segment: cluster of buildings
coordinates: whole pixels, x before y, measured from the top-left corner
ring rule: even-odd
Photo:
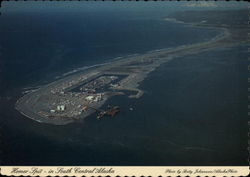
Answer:
[[[49,117],[50,116],[55,116],[72,117],[80,115],[81,113],[86,111],[88,107],[92,105],[92,106],[103,100],[104,95],[103,91],[98,91],[98,89],[106,87],[108,84],[113,83],[111,82],[115,80],[119,77],[112,75],[103,75],[92,80],[88,82],[79,88],[74,88],[75,90],[79,89],[79,92],[75,91],[70,91],[69,89],[74,86],[78,85],[86,79],[86,75],[82,75],[80,76],[79,76],[75,79],[71,80],[67,80],[67,81],[57,85],[57,87],[51,89],[52,97],[50,98],[52,103],[54,103],[49,106],[48,112],[46,111]],[[96,93],[96,89],[98,92],[100,93]]]
[[[103,75],[105,76],[102,76],[86,84],[82,87],[80,89],[81,91],[85,91],[89,93],[94,93],[97,91],[95,90],[104,86],[117,79],[119,77],[115,76],[111,75],[112,76]]]
[[[89,106],[89,104],[93,103],[97,103],[102,100],[103,100],[104,93],[90,94],[83,94],[77,93],[77,95],[72,95],[68,93],[65,94],[65,95],[57,97],[58,96],[55,96],[53,104],[52,103],[49,107],[49,111],[51,115],[56,116],[65,116],[69,117],[76,116],[80,115],[84,111],[84,106]]]
[[[81,75],[75,79],[73,79],[67,82],[64,82],[58,86],[52,89],[51,88],[51,93],[54,94],[62,92],[64,92],[64,90],[69,88],[79,83],[84,81],[86,78],[86,76],[85,75]]]
[[[55,109],[51,109],[50,112],[53,113],[65,111],[66,107],[65,105],[57,105],[56,110]]]
[[[85,99],[86,101],[91,102],[98,102],[102,100],[103,93],[97,93],[99,94],[91,95],[87,96]]]

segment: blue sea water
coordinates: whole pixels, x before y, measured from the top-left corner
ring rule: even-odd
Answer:
[[[114,118],[109,118],[98,121],[94,115],[85,119],[83,123],[74,123],[63,126],[57,126],[39,123],[26,118],[14,110],[14,103],[19,96],[22,88],[30,86],[43,84],[52,81],[57,76],[76,68],[105,62],[118,57],[124,57],[134,54],[141,54],[153,50],[172,47],[209,40],[221,32],[217,30],[198,28],[182,24],[171,23],[163,20],[170,12],[169,8],[162,8],[158,14],[156,8],[148,12],[144,9],[127,11],[123,8],[107,10],[85,9],[86,10],[56,11],[18,12],[4,13],[0,18],[0,43],[1,59],[0,113],[2,141],[1,150],[2,165],[247,165],[247,107],[247,88],[245,80],[247,76],[247,59],[246,46],[242,46],[205,52],[200,54],[178,58],[161,66],[153,72],[141,83],[140,88],[146,92],[141,99],[129,99],[124,96],[113,97],[106,104],[120,105],[122,111]]]
[[[218,30],[207,30],[171,23],[163,20],[168,13],[164,15],[155,15],[139,13],[128,14],[127,12],[112,11],[110,12],[97,12],[93,11],[87,12],[83,11],[79,12],[71,11],[73,12],[50,12],[46,13],[38,12],[15,12],[3,14],[1,18],[1,51],[2,57],[1,70],[2,76],[1,81],[1,94],[6,94],[5,91],[26,83],[43,82],[47,80],[51,80],[56,76],[79,67],[88,66],[103,62],[118,57],[122,57],[133,54],[138,54],[157,49],[172,47],[196,42],[205,41],[218,34]]]

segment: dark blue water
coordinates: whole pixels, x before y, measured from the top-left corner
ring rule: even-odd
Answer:
[[[150,16],[143,14],[136,14],[131,15],[124,12],[86,12],[69,12],[65,13],[61,12],[53,13],[7,13],[2,15],[0,24],[1,40],[1,52],[3,60],[1,60],[1,94],[6,94],[5,91],[15,87],[29,83],[40,82],[53,79],[57,75],[69,71],[78,67],[87,66],[99,63],[119,57],[137,53],[143,53],[151,50],[169,47],[173,47],[189,43],[193,43],[206,40],[219,33],[215,30],[207,30],[189,27],[183,27],[183,25],[170,23],[165,21],[160,17],[144,18]]]
[[[145,95],[139,99],[129,99],[124,96],[113,97],[107,104],[119,105],[122,110],[115,118],[107,118],[100,121],[96,119],[94,115],[89,117],[82,123],[75,123],[64,126],[57,126],[38,123],[22,116],[14,108],[14,103],[20,95],[21,88],[48,82],[56,76],[75,68],[104,62],[120,56],[146,52],[157,49],[173,47],[207,40],[220,33],[216,30],[210,30],[166,22],[162,20],[167,12],[152,16],[152,12],[137,11],[129,14],[123,11],[89,11],[78,11],[50,13],[35,12],[23,13],[6,13],[1,16],[0,26],[1,62],[0,110],[2,142],[1,148],[2,152],[1,157],[3,165],[247,165],[247,106],[246,77],[247,55],[245,46],[207,52],[197,55],[179,58],[163,65],[142,82],[140,87],[145,91]]]

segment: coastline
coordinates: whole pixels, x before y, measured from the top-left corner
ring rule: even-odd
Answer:
[[[116,91],[123,90],[128,90],[137,91],[137,95],[129,95],[128,98],[140,98],[143,94],[143,90],[138,89],[140,83],[146,78],[149,73],[153,71],[159,66],[163,63],[167,62],[175,58],[183,56],[195,54],[212,49],[219,46],[220,47],[227,46],[232,44],[222,41],[229,38],[230,38],[231,34],[228,28],[223,28],[207,26],[198,26],[199,27],[206,28],[218,29],[222,30],[221,34],[217,35],[208,41],[186,45],[183,45],[175,48],[171,48],[155,50],[149,53],[128,57],[105,63],[94,65],[87,68],[68,75],[53,82],[41,87],[37,90],[33,92],[28,93],[20,98],[16,103],[15,107],[20,113],[29,118],[39,122],[51,123],[57,125],[63,125],[75,121],[75,119],[61,120],[51,120],[26,110],[26,113],[24,113],[23,108],[25,111],[23,104],[27,104],[26,107],[31,103],[37,102],[38,95],[44,95],[44,93],[49,92],[50,88],[56,87],[58,85],[75,78],[80,76],[85,75],[87,79],[94,77],[94,78],[104,73],[113,73],[120,74],[122,73],[114,70],[125,67],[131,69],[131,71],[125,72],[123,73],[128,74],[128,77],[122,80],[119,87],[115,89]],[[110,98],[110,95],[107,99],[96,105],[98,109],[105,104],[106,100]],[[88,116],[93,113],[90,113],[76,120],[80,120]],[[197,26],[197,24],[193,24],[181,22],[188,25]],[[150,63],[147,66],[147,62]],[[178,21],[175,23],[179,23]],[[232,45],[236,45],[235,43]]]

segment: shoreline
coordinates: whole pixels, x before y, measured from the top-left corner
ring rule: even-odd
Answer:
[[[67,77],[96,68],[97,67],[103,66],[124,60],[126,61],[126,60],[134,57],[139,56],[150,54],[157,52],[172,50],[179,47],[189,45],[193,45],[191,44],[183,44],[185,45],[178,46],[174,48],[173,47],[163,48],[159,48],[147,51],[140,53],[136,53],[128,54],[124,56],[120,56],[112,58],[107,60],[102,63],[92,64],[94,65],[89,65],[77,68],[73,68],[70,70],[55,76],[54,77],[54,78],[49,84],[57,81],[66,77]],[[229,33],[228,32],[228,29],[224,27],[220,27],[204,26],[200,26],[200,24],[194,23],[188,23],[181,21],[177,20],[174,18],[164,18],[163,21],[169,21],[172,23],[178,23],[193,26],[194,28],[215,29],[220,30],[218,31],[225,30],[211,39],[211,40],[201,42],[199,43],[208,42],[214,39],[216,39],[224,36],[224,32]],[[43,84],[45,85],[33,86],[36,87],[42,87],[48,85],[48,84]],[[200,44],[198,43],[193,43],[196,44]]]
[[[37,90],[33,92],[27,94],[18,99],[15,105],[15,109],[19,111],[23,115],[31,119],[39,122],[55,124],[56,125],[64,125],[75,121],[75,118],[73,117],[67,120],[58,120],[46,118],[38,115],[27,108],[21,104],[25,104],[28,108],[30,103],[37,103],[39,98],[45,95],[52,88],[71,80],[84,75],[86,76],[85,80],[89,79],[93,77],[95,78],[106,73],[119,74],[128,74],[128,77],[120,81],[120,86],[113,90],[115,96],[116,91],[123,90],[137,91],[137,94],[133,95],[128,95],[129,98],[140,98],[143,94],[143,90],[139,90],[140,83],[147,77],[149,73],[153,71],[163,63],[167,62],[175,58],[183,56],[190,55],[213,49],[215,47],[222,41],[226,39],[230,38],[231,34],[228,28],[208,26],[198,26],[198,27],[203,28],[209,28],[222,30],[222,32],[211,39],[207,41],[192,44],[184,45],[173,48],[159,49],[147,52],[143,54],[139,55],[134,55],[127,57],[123,57],[117,60],[94,65],[82,70],[82,69],[43,86],[42,86]],[[99,108],[104,105],[107,100],[113,96],[108,96],[105,100],[95,105],[98,109]],[[126,72],[122,71],[115,71],[125,67],[129,69]],[[81,120],[93,113],[89,113],[84,116],[76,119]],[[198,24],[194,24],[186,23],[182,22],[182,23],[196,27]],[[219,47],[227,46],[228,43],[223,44]]]

